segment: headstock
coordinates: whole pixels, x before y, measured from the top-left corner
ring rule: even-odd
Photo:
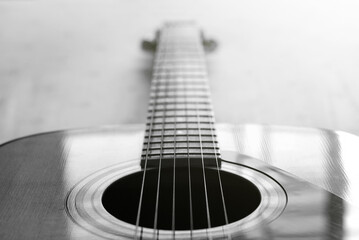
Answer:
[[[155,36],[156,37],[152,40],[144,39],[141,44],[143,50],[148,51],[154,52],[156,51],[161,32],[161,30],[157,30]],[[218,46],[218,42],[213,39],[207,38],[204,33],[203,31],[199,30],[200,31],[199,33],[201,37],[203,46],[205,51],[207,52],[211,52],[215,51]],[[191,24],[195,25],[195,23],[191,21],[180,21],[176,22],[169,22],[165,23],[165,27],[166,26],[177,24]]]

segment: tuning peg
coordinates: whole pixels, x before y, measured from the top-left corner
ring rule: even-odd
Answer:
[[[210,39],[206,37],[203,31],[201,31],[201,35],[203,47],[204,47],[205,51],[210,52],[211,52],[215,51],[218,45],[217,41],[213,40],[215,39]]]
[[[142,49],[148,51],[155,51],[157,47],[157,45],[159,38],[160,31],[158,29],[155,34],[155,36],[154,40],[148,40],[146,39],[142,40]]]
[[[152,40],[142,40],[141,46],[142,44],[142,49],[148,51],[155,51],[157,46],[157,42],[154,40],[150,41]]]
[[[215,51],[218,46],[218,45],[217,41],[216,41],[212,39],[205,39],[204,37],[203,41],[203,45],[204,49],[208,52],[211,52]]]

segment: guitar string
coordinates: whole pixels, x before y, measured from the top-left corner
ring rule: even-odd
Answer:
[[[154,102],[152,106],[151,118],[149,122],[149,126],[147,142],[147,146],[145,158],[145,162],[143,172],[143,174],[141,186],[139,203],[137,212],[136,221],[135,231],[134,235],[134,239],[138,239],[138,231],[139,225],[143,199],[144,187],[146,176],[148,160],[149,148],[150,148],[152,132],[153,125],[155,112],[154,109],[156,108],[157,104],[157,97],[158,89],[160,89],[156,86],[159,85],[159,81],[158,81],[154,83],[154,89],[151,91],[154,91]],[[158,58],[159,53],[156,50],[155,57],[155,63]],[[141,231],[140,238],[142,238],[143,232],[141,227]]]
[[[188,171],[188,175],[189,185],[188,183],[189,189],[189,198],[190,210],[189,208],[190,216],[190,236],[192,240],[193,234],[193,230],[194,226],[193,219],[193,212],[192,193],[192,189],[191,184],[192,186],[191,175],[191,160],[189,152],[189,138],[188,131],[186,135],[187,141],[187,155],[188,153],[187,159]],[[187,108],[188,104],[187,103],[187,97],[185,94],[185,107],[186,125],[186,129],[188,129],[188,117],[187,112],[188,114]],[[183,77],[184,91],[187,91],[187,84],[184,78]]]
[[[176,189],[176,156],[177,132],[177,118],[175,118],[174,121],[174,149],[173,170],[173,187],[172,206],[172,230],[173,234],[172,238],[175,239],[175,209],[176,203],[175,199],[176,195],[175,191]],[[175,97],[174,105],[174,109],[178,108],[177,107],[177,97]]]
[[[154,227],[153,238],[157,232],[157,237],[159,232],[157,228],[158,214],[159,202],[160,186],[161,176],[162,164],[163,150],[164,130],[165,121],[167,105],[167,101],[166,100],[163,107],[162,120],[161,138],[160,151],[159,161],[158,172],[157,181],[156,198],[155,211],[154,222],[153,229]],[[164,95],[165,100],[168,95],[167,89],[168,87],[168,75],[170,75],[166,69],[163,69],[165,77],[165,86],[164,90],[165,96]],[[160,55],[165,59],[168,57],[166,52],[164,49],[164,53]],[[161,38],[166,35],[166,31],[162,37],[161,35]]]
[[[209,121],[210,126],[210,130],[213,146],[213,148],[215,156],[216,167],[218,179],[218,181],[220,188],[221,198],[223,207],[225,222],[226,226],[227,225],[229,224],[228,217],[227,209],[226,207],[224,194],[222,180],[219,165],[219,161],[216,149],[215,138],[215,133],[214,135],[215,128],[214,124],[215,120],[212,107],[212,103],[211,105],[212,115],[212,120],[214,121]],[[222,227],[223,235],[227,235],[227,239],[232,239],[229,233],[226,234],[225,228],[223,227]],[[208,91],[209,97],[209,102],[211,98],[210,95],[210,91]],[[202,52],[203,57],[204,59],[204,52]],[[206,66],[203,67],[206,68]]]
[[[240,146],[240,139],[238,133],[240,131],[239,126],[236,126],[235,124],[234,129],[234,136],[233,136],[237,151],[238,152],[240,153],[241,152],[240,149],[241,151]],[[238,227],[239,229],[242,228],[243,223],[244,222],[240,221]],[[238,236],[233,236],[236,238],[238,238]],[[262,216],[261,213],[260,216]]]
[[[198,101],[199,100],[195,101],[195,109],[197,117],[197,122],[199,138],[200,148],[201,158],[202,170],[203,178],[203,182],[205,197],[206,208],[207,222],[208,227],[206,230],[207,239],[212,239],[212,236],[209,236],[208,233],[208,229],[212,228],[211,227],[211,222],[209,205],[208,196],[207,186],[207,182],[205,170],[204,157],[203,149],[202,136],[201,130],[200,119],[198,108]],[[197,51],[199,51],[198,49],[202,49],[201,48],[199,45],[202,43],[200,43],[199,39],[197,39],[199,43],[196,44],[197,46]],[[202,47],[203,50],[203,45]]]
[[[206,207],[207,223],[208,227],[206,230],[207,238],[209,238],[208,235],[208,229],[211,228],[210,214],[209,207],[208,199],[207,186],[205,170],[204,159],[203,148],[202,143],[202,139],[200,127],[200,119],[198,111],[198,101],[196,101],[195,104],[196,108],[195,106],[196,111],[197,119],[198,130],[200,147],[201,158],[202,170],[203,180],[205,199]]]
[[[214,153],[215,151],[215,158],[217,174],[218,178],[218,182],[220,187],[221,199],[223,207],[225,222],[226,225],[230,224],[229,223],[228,218],[228,214],[225,202],[222,180],[221,175],[219,168],[219,161],[215,145],[214,134],[212,130],[212,125],[214,128],[214,123],[213,125],[211,121],[210,124],[210,126],[211,130],[210,130],[212,138]],[[226,238],[227,239],[231,239],[233,238],[229,235],[231,234],[226,233],[226,231],[224,227],[222,227],[223,235],[227,235]],[[213,122],[215,121],[213,118]]]
[[[205,170],[204,159],[203,148],[202,139],[202,135],[200,125],[200,118],[198,108],[198,101],[195,101],[195,109],[197,118],[198,134],[199,138],[199,142],[201,157],[202,171],[203,179],[203,183],[205,198],[206,208],[207,222],[207,226],[208,228],[206,230],[207,239],[212,239],[212,237],[208,235],[208,229],[211,228],[211,224],[210,215],[208,198],[207,185]],[[199,46],[198,42],[196,45],[198,44]],[[189,150],[188,153],[189,155]]]
[[[188,170],[189,186],[189,190],[190,210],[190,238],[193,239],[194,222],[193,213],[193,203],[192,190],[191,165],[191,160],[189,144],[190,145],[189,139],[189,135],[187,130],[187,152],[188,156],[187,158]],[[186,129],[190,128],[189,127],[188,122],[188,106],[187,95],[185,95],[185,105],[186,125]],[[183,77],[184,91],[186,92],[188,89],[188,81],[187,83]],[[208,239],[208,233],[206,230],[207,237]],[[197,106],[196,104],[196,108],[197,110]]]
[[[173,154],[174,154],[173,163],[173,177],[172,202],[172,217],[171,221],[172,221],[171,225],[172,231],[172,238],[175,239],[175,199],[176,193],[175,195],[175,190],[176,184],[175,186],[176,180],[176,138],[177,120],[178,119],[174,118],[174,146],[173,144],[174,149]],[[174,109],[176,109],[176,103],[177,99],[175,99],[174,104]],[[165,49],[168,49],[168,45],[167,45]],[[167,79],[167,81],[168,83],[170,79]]]

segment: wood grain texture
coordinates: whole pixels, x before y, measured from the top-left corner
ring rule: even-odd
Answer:
[[[288,1],[278,0],[269,2],[261,0],[247,2],[210,0],[200,1],[195,4],[191,1],[107,1],[0,1],[0,53],[0,142],[33,133],[61,129],[122,123],[145,122],[152,56],[140,50],[140,40],[144,37],[152,37],[155,28],[167,19],[194,19],[205,29],[207,34],[218,40],[220,45],[217,52],[209,56],[209,69],[214,106],[217,122],[278,124],[315,127],[343,130],[359,134],[359,96],[359,73],[357,67],[359,63],[358,4],[354,1]]]

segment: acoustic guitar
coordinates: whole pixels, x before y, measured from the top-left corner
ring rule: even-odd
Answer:
[[[191,22],[168,22],[159,30],[154,44],[155,54],[147,121],[145,126],[133,125],[52,132],[22,138],[3,144],[0,149],[0,239],[219,239],[359,239],[359,216],[357,203],[359,199],[359,179],[356,164],[359,159],[359,138],[348,133],[325,130],[275,126],[215,124],[210,97],[206,67],[205,50],[211,47],[210,41],[204,39],[198,27]],[[229,111],[241,111],[228,103]]]

